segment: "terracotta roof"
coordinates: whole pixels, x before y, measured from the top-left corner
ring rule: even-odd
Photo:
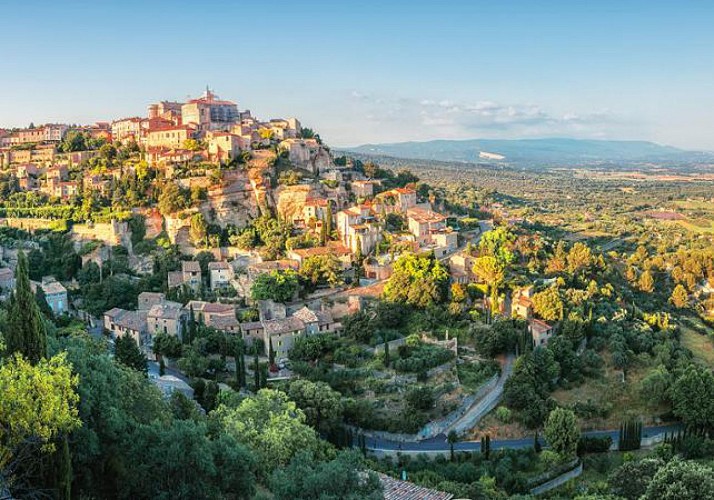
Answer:
[[[311,310],[306,306],[293,313],[293,317],[299,318],[302,321],[307,324],[312,323],[318,323],[318,318],[315,312]]]
[[[453,494],[447,493],[419,486],[409,482],[398,480],[384,474],[378,473],[378,476],[383,488],[384,500],[450,500],[454,498]]]
[[[254,330],[263,330],[263,325],[262,323],[258,321],[259,322],[252,322],[240,323],[240,326],[241,332],[246,333],[249,331]]]
[[[200,265],[198,261],[183,261],[182,264],[182,271],[185,272],[196,272],[200,273],[201,269]]]
[[[230,269],[231,266],[230,266],[228,262],[224,261],[218,261],[216,262],[209,262],[208,265],[208,269],[211,270],[225,270]]]
[[[517,301],[518,305],[525,307],[530,307],[532,306],[532,302],[529,298],[522,296],[520,296]]]
[[[109,316],[116,325],[122,328],[135,331],[142,332],[146,330],[146,316],[140,312],[134,311],[128,311],[115,308],[104,314]],[[115,313],[112,315],[109,313]]]
[[[10,280],[14,278],[14,272],[9,268],[4,268],[0,269],[0,281],[6,281]]]
[[[46,295],[60,294],[68,292],[67,290],[62,284],[57,281],[49,281],[51,282],[41,283],[41,287],[43,291]]]
[[[304,330],[305,326],[302,320],[296,317],[288,317],[290,318],[269,320],[263,321],[263,325],[265,332],[269,335],[278,335],[297,331]]]
[[[221,316],[213,317],[210,321],[210,326],[219,330],[224,330],[239,327],[239,323],[234,314],[230,316]]]
[[[416,207],[414,207],[407,210],[407,216],[412,219],[420,223],[431,223],[446,221],[446,217],[436,212]]]
[[[168,272],[168,288],[172,288],[180,286],[184,283],[183,273],[179,271],[173,272]]]
[[[326,246],[292,250],[292,254],[293,253],[299,256],[304,259],[308,257],[322,255],[350,255],[351,251],[343,245],[337,246],[338,245],[332,246]]]
[[[165,303],[163,304],[157,304],[151,307],[151,308],[148,312],[147,318],[148,317],[160,319],[164,319],[179,320],[182,315],[182,309],[180,304],[174,303]]]
[[[145,301],[149,300],[158,302],[162,302],[165,298],[165,294],[160,292],[141,292],[138,297],[139,301]]]
[[[219,314],[234,313],[236,308],[231,304],[211,303],[206,303],[201,310],[205,313],[215,314]]]
[[[529,326],[532,332],[538,334],[542,334],[547,332],[553,329],[554,327],[544,321],[537,319],[530,319],[529,322]]]

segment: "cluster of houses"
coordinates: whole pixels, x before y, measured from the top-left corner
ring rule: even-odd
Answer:
[[[239,110],[236,103],[221,99],[207,88],[203,96],[183,102],[162,101],[148,106],[148,116],[123,118],[111,122],[100,122],[90,126],[72,126],[65,124],[49,124],[17,130],[0,130],[0,169],[11,172],[16,177],[20,188],[27,191],[38,191],[53,197],[67,199],[82,193],[86,187],[106,193],[111,185],[111,177],[119,178],[125,173],[118,169],[108,171],[106,175],[86,176],[82,179],[69,179],[67,168],[98,155],[97,151],[60,152],[57,147],[70,131],[80,131],[91,137],[115,143],[135,142],[145,153],[144,157],[150,165],[168,167],[190,161],[226,162],[247,151],[272,145],[278,146],[296,165],[316,171],[329,166],[331,162],[328,150],[316,139],[309,137],[303,138],[301,123],[295,118],[261,121],[253,117],[249,110]]]
[[[126,335],[130,336],[147,355],[152,355],[153,338],[160,333],[183,339],[185,335],[191,319],[210,328],[243,338],[248,346],[252,346],[256,341],[260,341],[266,356],[272,348],[278,358],[286,358],[296,339],[302,336],[340,331],[342,324],[335,320],[330,311],[315,311],[304,306],[290,313],[286,306],[271,303],[265,307],[261,304],[259,321],[238,322],[236,305],[214,302],[192,300],[183,305],[167,299],[164,293],[144,292],[139,295],[137,309],[132,311],[118,308],[114,308],[104,313],[103,324],[105,331],[115,338]]]

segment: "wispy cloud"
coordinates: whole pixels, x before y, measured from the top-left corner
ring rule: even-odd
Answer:
[[[356,90],[349,95],[350,118],[357,124],[364,123],[368,128],[364,140],[374,142],[383,142],[405,140],[421,140],[435,138],[451,138],[456,139],[482,137],[506,138],[563,135],[594,138],[607,136],[611,132],[626,125],[626,119],[607,109],[580,112],[554,113],[537,104],[527,103],[503,103],[487,99],[470,102],[461,102],[450,99],[429,98],[417,99],[380,96]]]

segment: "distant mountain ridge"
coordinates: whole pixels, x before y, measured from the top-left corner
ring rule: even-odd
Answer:
[[[526,139],[504,140],[484,139],[462,140],[434,140],[422,142],[406,142],[382,144],[367,144],[351,148],[342,148],[347,151],[373,155],[380,155],[401,158],[463,162],[471,163],[489,161],[513,163],[574,164],[632,162],[685,162],[706,161],[714,159],[714,154],[695,151],[690,151],[646,141],[591,140],[583,139],[553,138],[551,139]]]

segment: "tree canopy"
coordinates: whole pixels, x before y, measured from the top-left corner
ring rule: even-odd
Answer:
[[[443,302],[447,297],[449,274],[444,265],[431,254],[421,256],[411,253],[405,253],[398,258],[394,265],[393,273],[384,288],[385,299],[395,302],[400,302],[422,308]]]

